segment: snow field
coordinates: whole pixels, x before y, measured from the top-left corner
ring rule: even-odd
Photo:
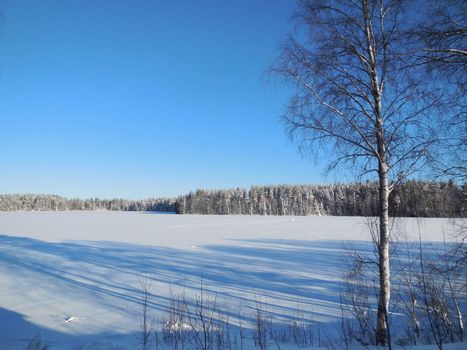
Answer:
[[[357,217],[293,217],[168,215],[152,213],[132,212],[0,212],[0,349],[16,349],[40,331],[51,349],[81,349],[87,344],[100,340],[113,340],[120,344],[133,344],[139,330],[141,309],[141,283],[144,278],[151,283],[149,309],[151,319],[160,324],[170,305],[170,300],[183,294],[190,300],[199,293],[201,281],[205,295],[215,298],[217,304],[231,315],[233,324],[240,311],[247,321],[253,317],[256,301],[260,301],[269,314],[278,322],[296,317],[298,308],[307,320],[332,325],[340,318],[339,293],[342,287],[342,273],[345,266],[349,248],[370,249],[365,219]],[[449,239],[450,222],[445,219],[423,219],[421,223],[423,238],[430,241],[442,241],[444,232]],[[411,239],[416,239],[418,232],[416,219],[402,219],[398,225],[403,226]]]

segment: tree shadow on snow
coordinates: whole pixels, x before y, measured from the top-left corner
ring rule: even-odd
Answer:
[[[37,287],[46,288],[83,300],[89,299],[120,312],[122,305],[131,305],[138,311],[141,298],[140,280],[144,275],[155,288],[151,290],[150,307],[156,312],[165,312],[169,309],[171,300],[170,289],[176,294],[183,291],[188,295],[198,294],[202,279],[204,292],[214,295],[228,305],[231,312],[224,311],[234,317],[238,316],[238,305],[244,305],[245,319],[252,320],[256,300],[260,300],[271,316],[281,319],[296,315],[298,306],[307,319],[319,318],[327,322],[337,322],[339,315],[339,296],[343,286],[341,278],[349,253],[341,241],[250,240],[230,241],[224,245],[205,245],[192,250],[104,241],[87,241],[52,243],[29,238],[0,235],[0,274],[13,274],[21,284],[20,288]],[[369,243],[358,242],[359,249],[368,250],[372,249]],[[0,314],[0,325],[8,318]]]
[[[105,338],[109,341],[114,341],[118,342],[122,337],[129,337],[136,340],[137,334],[116,335],[112,334],[101,334],[79,335],[59,332],[36,324],[27,320],[26,316],[8,309],[0,307],[0,349],[11,350],[26,349],[29,342],[40,333],[42,340],[48,349],[54,349],[56,345],[64,344],[69,345],[68,349],[75,350],[81,350],[85,345],[101,339]]]

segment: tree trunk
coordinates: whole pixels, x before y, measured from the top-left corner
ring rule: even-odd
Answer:
[[[388,201],[389,193],[389,189],[387,172],[388,168],[387,163],[379,161],[379,194],[380,198],[379,205],[379,233],[380,233],[378,249],[379,259],[379,281],[380,285],[378,301],[376,336],[376,341],[377,345],[385,345],[389,343],[388,327],[387,323],[389,302],[390,298],[390,277],[389,254],[389,215],[388,211],[389,207]]]

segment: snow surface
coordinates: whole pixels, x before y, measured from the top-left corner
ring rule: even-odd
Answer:
[[[332,325],[340,316],[339,297],[343,267],[346,261],[348,248],[369,249],[367,228],[363,217],[325,217],[218,216],[174,215],[140,212],[0,212],[0,349],[22,349],[40,332],[49,349],[133,349],[140,324],[141,281],[145,276],[150,283],[150,317],[160,323],[172,297],[184,293],[189,297],[198,293],[202,279],[205,293],[216,295],[219,303],[238,313],[240,309],[247,318],[252,315],[255,299],[261,300],[276,320],[286,319],[296,314],[296,309],[300,308],[307,319]],[[450,222],[446,219],[424,219],[419,221],[424,241],[443,241],[443,232],[449,240]],[[405,228],[410,239],[416,239],[418,232],[417,219],[401,219],[398,225]]]

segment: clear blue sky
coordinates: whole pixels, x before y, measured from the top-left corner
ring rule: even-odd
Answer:
[[[140,198],[177,195],[199,188],[247,187],[257,184],[310,183],[323,182],[322,171],[311,161],[302,158],[289,140],[279,119],[287,99],[286,88],[268,85],[261,75],[278,54],[279,45],[292,26],[288,20],[296,2],[289,0],[192,1],[150,0],[29,0],[0,0],[1,21],[0,50],[0,193],[53,193],[67,196]]]

